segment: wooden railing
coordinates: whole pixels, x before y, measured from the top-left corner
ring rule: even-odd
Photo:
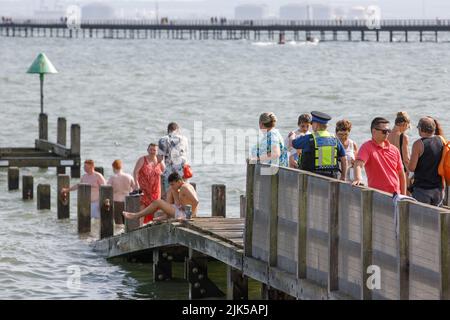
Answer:
[[[398,202],[397,215],[391,194],[363,187],[359,187],[303,171],[281,168],[273,176],[260,173],[269,166],[258,164],[248,164],[247,173],[245,256],[267,264],[269,268],[277,268],[298,279],[307,279],[327,289],[328,294],[335,292],[356,299],[446,299],[450,298],[449,283],[449,255],[450,211],[446,208],[440,208],[407,200]],[[380,287],[376,289],[376,275],[380,276]],[[367,285],[368,279],[375,288]]]

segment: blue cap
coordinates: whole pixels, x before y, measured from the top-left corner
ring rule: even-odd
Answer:
[[[326,124],[331,120],[331,116],[325,113],[317,111],[313,111],[311,112],[312,118],[312,122],[318,122],[316,123]]]

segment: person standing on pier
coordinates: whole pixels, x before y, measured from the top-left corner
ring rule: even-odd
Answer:
[[[125,197],[128,196],[131,191],[136,188],[135,180],[131,175],[123,172],[122,169],[122,161],[117,159],[113,161],[112,166],[114,175],[110,177],[107,184],[113,187],[114,213],[115,225],[123,227],[124,221],[122,212],[124,211]]]
[[[311,112],[312,118],[312,125],[313,133],[295,138],[294,132],[289,133],[289,145],[296,149],[302,149],[300,169],[308,171],[328,177],[337,178],[339,170],[341,173],[340,179],[344,181],[346,180],[347,169],[346,152],[341,142],[333,135],[327,131],[328,123],[331,119],[330,115],[317,111]],[[341,169],[339,166],[339,160],[341,164]]]
[[[156,144],[152,143],[147,148],[148,155],[140,157],[136,163],[133,174],[134,174],[134,180],[136,183],[135,187],[142,190],[143,194],[140,199],[141,210],[142,209],[150,205],[154,201],[161,198],[161,176],[165,169],[165,165],[162,161],[163,157],[157,155],[158,147]],[[145,224],[153,220],[153,215],[147,215],[142,222]]]
[[[399,149],[402,161],[406,175],[407,183],[407,189],[409,185],[409,180],[408,175],[409,177],[408,167],[410,159],[409,151],[408,147],[409,143],[409,138],[406,132],[410,127],[410,118],[406,111],[402,111],[397,113],[394,127],[391,132],[388,136],[388,141]]]
[[[170,186],[168,180],[169,175],[176,172],[183,178],[184,170],[184,166],[188,164],[188,139],[180,133],[180,129],[177,123],[173,122],[168,124],[167,132],[168,134],[160,139],[158,145],[158,156],[163,157],[165,166],[162,182],[163,183],[162,192],[162,199],[166,198],[166,194]]]
[[[81,177],[80,182],[81,183],[87,184],[91,185],[91,218],[96,219],[100,219],[99,194],[100,186],[106,184],[106,180],[101,173],[95,171],[95,164],[93,160],[89,159],[84,161],[84,168],[85,174]],[[65,188],[61,189],[61,193],[65,193],[79,189],[78,188],[79,184],[75,184],[69,188]]]
[[[130,219],[136,219],[148,215],[153,215],[157,210],[162,210],[164,214],[154,219],[154,221],[164,220],[169,218],[173,218],[182,220],[186,219],[186,206],[190,206],[192,217],[195,217],[198,209],[199,202],[197,193],[193,186],[189,183],[185,182],[179,174],[175,172],[170,175],[168,179],[170,186],[167,196],[167,201],[160,199],[153,201],[149,206],[137,213],[125,212],[124,213],[125,218]]]
[[[388,136],[391,131],[389,128],[389,121],[383,117],[378,117],[372,120],[371,127],[372,139],[361,145],[355,163],[355,179],[352,185],[363,185],[361,168],[364,166],[367,175],[369,187],[387,192],[391,194],[399,194],[406,195],[406,177],[399,149],[391,144],[388,140]]]
[[[294,131],[294,139],[298,137],[306,135],[311,134],[310,130],[311,126],[311,115],[307,113],[300,115],[298,119],[298,128]],[[289,156],[289,167],[297,169],[300,167],[301,153],[301,149],[296,149],[289,145],[289,135],[285,140],[285,144],[288,148]]]
[[[441,160],[443,149],[443,137],[435,135],[436,126],[434,120],[428,117],[420,118],[417,128],[419,132],[420,138],[413,143],[411,157],[407,168],[414,173],[414,181],[411,187],[413,198],[423,203],[438,206],[442,206],[443,198],[443,180],[437,171]]]
[[[349,137],[352,127],[352,123],[348,120],[344,119],[337,122],[336,125],[336,135],[339,140],[342,144],[344,148],[346,153],[347,167],[347,180],[351,182],[354,178],[354,163],[356,159],[358,148],[357,144],[351,139]]]
[[[277,119],[274,113],[270,112],[267,112],[260,115],[259,121],[260,135],[259,140],[256,146],[253,145],[251,158],[265,164],[272,164],[285,167],[288,167],[288,151],[283,141],[283,139],[279,131],[275,127]]]

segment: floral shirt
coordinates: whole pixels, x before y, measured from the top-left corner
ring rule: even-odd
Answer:
[[[158,147],[159,147],[158,154],[164,156],[164,159],[166,168],[164,174],[166,178],[173,172],[177,172],[183,177],[183,168],[184,164],[188,162],[187,155],[188,157],[188,141],[186,137],[178,133],[173,132],[163,137],[159,140]]]
[[[260,134],[258,144],[252,148],[252,157],[256,158],[257,157],[266,156],[272,150],[272,146],[278,145],[281,152],[281,156],[276,160],[269,160],[261,161],[261,163],[268,164],[272,164],[288,167],[288,151],[283,141],[283,138],[277,129],[273,129],[269,131]]]

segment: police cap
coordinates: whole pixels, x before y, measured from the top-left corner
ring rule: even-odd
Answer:
[[[326,124],[331,120],[331,116],[325,113],[317,111],[313,111],[311,112],[312,118],[312,122],[318,122],[316,123]]]

